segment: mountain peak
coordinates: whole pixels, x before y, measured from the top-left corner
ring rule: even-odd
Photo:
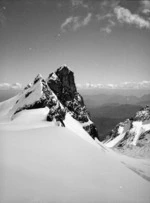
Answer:
[[[96,127],[92,121],[90,120],[88,112],[85,106],[84,101],[82,97],[77,91],[77,90],[75,82],[74,73],[65,65],[57,69],[56,72],[50,74],[47,80],[47,83],[50,89],[54,92],[58,99],[63,105],[65,107],[71,112],[72,117],[81,123],[84,129],[94,138],[98,136],[98,133]]]
[[[56,71],[50,74],[46,81],[41,74],[37,75],[32,83],[26,86],[23,91],[19,94],[15,103],[9,113],[11,120],[15,119],[18,113],[24,110],[43,108],[48,108],[48,113],[46,116],[45,120],[51,122],[53,121],[62,126],[65,126],[64,121],[67,113],[69,113],[81,126],[92,138],[98,137],[98,133],[95,124],[91,120],[83,99],[81,95],[77,91],[75,82],[74,73],[65,65],[56,70]]]
[[[34,84],[40,80],[44,79],[43,78],[41,74],[40,73],[35,77],[34,82]]]
[[[67,99],[67,101],[74,98],[74,95],[77,91],[75,83],[74,73],[66,66],[62,66],[56,70],[56,72],[50,74],[47,80],[47,83],[49,86],[55,93],[58,97],[60,100],[62,96],[65,100],[66,101]],[[65,97],[66,94],[66,99]]]
[[[58,67],[57,72],[62,72],[65,73],[63,72],[68,73],[71,71],[72,72],[69,67],[65,64],[63,65],[59,68]]]

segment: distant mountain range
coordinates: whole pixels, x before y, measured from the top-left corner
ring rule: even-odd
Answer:
[[[83,95],[85,102],[85,103],[88,107],[89,108],[96,108],[102,106],[109,105],[114,106],[127,104],[125,105],[150,105],[150,94],[146,94],[140,97],[135,96],[131,95],[127,96],[115,94],[95,94],[97,95],[86,94],[84,95],[83,93]]]
[[[105,139],[105,138],[110,131],[120,122],[124,121],[126,119],[131,117],[136,114],[137,111],[146,105],[150,105],[150,94],[147,94],[140,97],[132,96],[128,96],[108,94],[100,94],[94,95],[88,94],[90,95],[85,94],[87,95],[83,95],[84,100],[87,107],[91,115],[92,120],[93,120],[97,127],[99,134],[99,139],[101,140]]]

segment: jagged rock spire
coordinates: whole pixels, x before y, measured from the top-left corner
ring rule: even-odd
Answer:
[[[63,119],[64,121],[67,111],[71,114],[73,118],[80,122],[84,129],[90,134],[92,138],[98,137],[98,133],[95,125],[90,119],[90,117],[85,105],[82,97],[77,91],[75,83],[74,74],[66,65],[57,69],[56,72],[50,74],[47,80],[44,80],[41,74],[39,74],[35,77],[34,82],[30,85],[28,85],[20,95],[20,97],[12,110],[13,115],[14,115],[21,111],[25,109],[32,109],[48,107],[49,108],[49,112],[47,116],[47,121],[51,121],[55,120],[60,122],[62,126],[64,126]]]
[[[62,66],[58,69],[57,69],[55,73],[50,74],[47,80],[47,82],[49,86],[55,93],[62,102],[64,97],[65,101],[68,101],[74,98],[74,95],[77,91],[74,78],[74,73],[66,66]]]
[[[75,83],[74,74],[66,65],[65,66],[61,66],[61,67],[57,69],[55,73],[50,74],[47,80],[47,83],[49,87],[57,96],[59,100],[71,113],[73,117],[81,123],[83,124],[88,123],[83,127],[93,138],[98,137],[98,133],[96,127],[92,121],[91,122],[90,117],[87,110],[82,97],[77,91]]]

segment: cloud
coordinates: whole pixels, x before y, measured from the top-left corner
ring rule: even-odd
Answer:
[[[112,29],[108,26],[106,27],[104,27],[100,29],[102,31],[108,33],[108,34],[112,32]]]
[[[90,1],[80,0],[70,0],[73,7],[78,8],[88,2],[88,11],[89,11],[85,17],[77,16],[79,15],[73,16],[73,15],[69,17],[62,23],[61,27],[61,31],[64,32],[68,30],[76,31],[82,27],[86,26],[93,20],[101,26],[99,30],[107,33],[111,33],[113,28],[120,24],[124,25],[126,24],[130,25],[135,26],[140,29],[147,28],[145,29],[150,29],[150,17],[146,14],[150,13],[150,0],[140,0],[140,4],[142,7],[142,14],[141,16],[139,11],[138,9],[136,13],[133,13],[128,9],[119,5],[121,1],[119,0],[108,0],[100,1],[96,0],[92,2],[95,5],[99,5],[99,7],[97,6],[90,7]],[[98,4],[94,3],[98,1]],[[145,13],[146,15],[142,15]]]
[[[62,31],[65,31],[65,29],[68,25],[74,21],[74,17],[71,16],[69,17],[62,23],[61,28]]]
[[[84,26],[85,26],[89,24],[91,20],[92,16],[92,14],[90,13],[86,14],[88,15],[82,20],[84,21],[80,23]]]
[[[23,86],[19,83],[15,83],[11,85],[11,88],[16,89],[21,89],[22,87]]]
[[[105,32],[109,34],[110,33],[112,32],[112,29],[116,24],[113,20],[109,19],[108,21],[108,25],[105,27],[100,29],[100,30]]]
[[[148,0],[142,0],[141,3],[144,7],[145,8],[150,9],[150,1]]]
[[[88,13],[86,17],[82,19],[80,18],[82,17],[76,16],[71,16],[66,19],[62,24],[61,26],[61,30],[64,32],[69,29],[73,29],[71,30],[75,31],[82,27],[87,26],[90,22],[92,18],[92,14],[90,13]]]
[[[125,82],[118,84],[94,84],[90,83],[82,84],[78,84],[77,87],[79,89],[145,89],[149,90],[150,88],[150,81],[142,81],[140,82]]]
[[[108,34],[111,33],[112,29],[116,24],[113,18],[114,18],[114,14],[110,13],[108,13],[104,15],[98,14],[96,16],[97,21],[100,21],[98,22],[102,21],[107,20],[107,25],[104,27],[100,28],[100,32],[101,31],[108,33]]]
[[[8,83],[1,83],[0,86],[0,90],[7,90],[14,89],[18,90],[22,89],[22,85],[19,83],[12,84]]]
[[[71,4],[73,7],[77,7],[82,6],[80,7],[88,8],[88,4],[86,4],[85,5],[84,0],[71,0]]]
[[[109,7],[107,8],[112,8],[112,9],[118,5],[120,1],[121,0],[103,0],[105,1],[101,1],[100,4],[101,7],[104,8]]]
[[[141,9],[140,7],[141,12],[145,14],[149,14],[150,12],[150,1],[148,0],[141,0]]]
[[[10,89],[11,85],[8,83],[1,83],[0,86],[0,90],[3,90]]]
[[[118,21],[123,24],[124,23],[132,25],[135,25],[136,27],[142,29],[140,28],[145,28],[150,29],[150,22],[137,14],[133,14],[127,9],[120,6],[118,6],[114,8],[114,12],[116,16]]]
[[[101,28],[100,30],[105,32],[107,33],[111,33],[113,27],[114,27],[120,23],[123,24],[127,24],[135,26],[138,28],[142,29],[143,28],[150,29],[150,19],[145,17],[145,18],[141,16],[138,14],[134,14],[128,9],[121,6],[119,6],[119,1],[115,0],[107,1],[109,0],[104,0],[101,4],[101,6],[102,10],[105,13],[101,14],[101,13],[96,15],[97,21],[102,22],[100,21],[104,21],[106,23],[107,20],[107,24],[106,26]],[[150,7],[150,1],[148,0],[143,0],[140,2],[142,5],[143,10],[143,14],[145,11],[146,15],[149,11]]]
[[[98,14],[96,16],[97,20],[99,21],[111,18],[112,16],[113,18],[113,14],[112,13],[108,13],[104,15]]]
[[[7,8],[3,7],[1,8],[0,6],[0,25],[4,26],[2,25],[4,25],[6,20],[6,16],[4,14],[4,10]]]

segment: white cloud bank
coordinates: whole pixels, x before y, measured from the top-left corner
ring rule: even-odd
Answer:
[[[125,82],[118,84],[103,84],[99,83],[99,84],[88,83],[81,85],[83,84],[77,84],[77,87],[80,89],[84,88],[87,89],[91,89],[95,88],[102,89],[150,89],[150,81],[142,81],[140,82]]]
[[[101,22],[104,22],[104,26],[100,28],[100,31],[103,31],[107,33],[111,33],[113,28],[120,24],[125,25],[129,25],[133,27],[135,27],[139,29],[145,29],[150,30],[150,19],[149,15],[150,11],[150,1],[148,0],[140,0],[140,6],[138,10],[134,13],[133,13],[128,9],[119,5],[119,1],[111,1],[105,0],[107,1],[100,2],[99,13],[96,12],[96,10],[90,10],[89,4],[87,4],[88,8],[89,11],[85,17],[77,16],[73,16],[73,15],[65,19],[61,26],[61,31],[64,32],[69,30],[76,31],[81,28],[88,25],[93,21],[97,22],[100,26],[102,26]],[[71,0],[71,3],[72,7],[79,8],[83,7],[85,3],[85,1],[81,0]],[[96,9],[95,6],[94,9]]]
[[[147,14],[149,14],[150,12],[150,1],[148,0],[141,0],[141,9],[142,13]]]
[[[118,21],[123,24],[126,23],[126,24],[135,25],[136,27],[141,29],[142,28],[150,29],[150,21],[146,20],[142,17],[137,14],[133,14],[127,9],[120,6],[118,6],[114,8],[114,12],[116,16]]]
[[[0,90],[5,90],[14,89],[18,90],[22,89],[22,85],[19,83],[12,84],[8,83],[1,83],[0,86]]]

